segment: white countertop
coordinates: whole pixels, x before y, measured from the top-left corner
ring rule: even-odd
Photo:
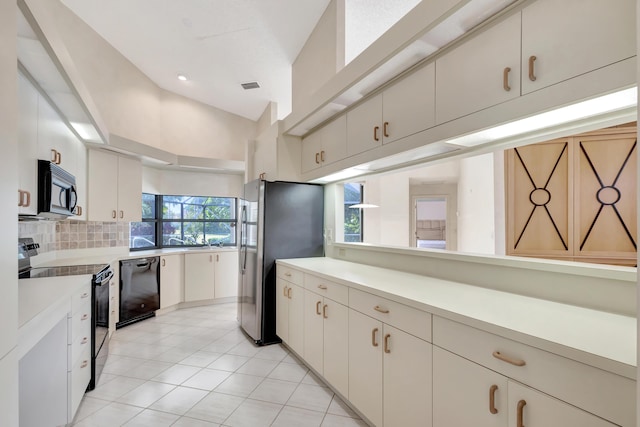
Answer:
[[[18,289],[18,358],[22,357],[63,318],[71,311],[71,296],[80,289],[90,283],[92,279],[92,275],[77,275],[72,276],[26,279],[20,279]]]
[[[569,305],[413,274],[328,258],[309,258],[278,260],[277,263],[287,265],[342,284],[390,299],[416,308],[533,346],[575,360],[634,379],[636,375],[636,318]]]
[[[98,249],[85,249],[65,251],[58,252],[55,257],[51,257],[46,254],[40,255],[32,262],[34,267],[69,266],[67,265],[99,264],[103,263],[110,264],[119,260],[141,258],[153,256],[198,253],[232,252],[238,251],[238,247],[214,247],[208,248],[173,248],[137,251],[106,251]]]

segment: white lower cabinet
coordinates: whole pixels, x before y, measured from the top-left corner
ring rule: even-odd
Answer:
[[[214,253],[212,252],[194,253],[185,254],[184,277],[184,298],[186,302],[232,297],[237,296],[238,270],[238,253],[234,251],[221,252]]]
[[[304,290],[304,346],[303,355],[306,362],[319,373],[338,391],[346,397],[348,392],[348,307],[310,291]]]
[[[580,409],[519,383],[475,363],[435,346],[433,358],[433,370],[434,404],[433,427],[465,426],[484,427],[597,427],[611,427],[615,425]]]
[[[183,255],[165,255],[161,257],[160,264],[160,307],[161,309],[178,304],[183,301],[183,280],[184,260]]]
[[[304,289],[300,286],[280,278],[276,281],[276,335],[301,357],[303,353],[303,338],[304,330],[303,326],[304,318]]]
[[[431,364],[432,355],[431,344],[400,330],[354,310],[349,310],[349,401],[373,423],[377,426],[430,426],[432,401]]]
[[[506,427],[508,420],[507,387],[507,378],[481,366],[434,346],[433,351],[433,427],[469,426],[480,427]]]
[[[214,255],[209,253],[191,253],[185,255],[185,302],[214,299]]]

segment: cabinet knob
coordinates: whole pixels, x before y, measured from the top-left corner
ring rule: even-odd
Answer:
[[[86,344],[88,342],[88,338],[87,337],[83,337],[82,342],[81,340],[81,344]]]
[[[530,56],[529,59],[528,63],[529,77],[530,81],[536,81],[535,70],[535,62],[537,58],[536,56]]]
[[[389,342],[390,344],[390,334],[386,334],[384,338],[384,352],[387,353],[391,353],[390,347]]]
[[[56,163],[58,155],[57,157],[57,153],[58,154],[57,150],[53,149],[51,149],[51,162]]]
[[[112,218],[115,219],[116,219],[117,215],[117,214],[116,210],[112,210]]]
[[[378,133],[379,129],[379,126],[375,126],[374,129],[373,136],[373,138],[375,141],[379,141]]]
[[[317,301],[316,306],[316,313],[317,315],[321,315],[320,309],[321,301]]]
[[[83,210],[81,206],[77,206],[76,208],[75,215],[77,216],[81,216],[83,214]]]
[[[84,314],[81,318],[81,320],[86,320],[90,317],[89,316],[88,314]]]
[[[31,203],[31,195],[29,191],[23,190],[18,190],[19,195],[19,199],[18,206],[21,207],[29,207]]]
[[[210,263],[213,262],[213,257],[214,256],[210,255]]]
[[[320,153],[320,158],[321,162],[324,162],[325,160],[325,152],[323,149]]]
[[[166,259],[163,258],[162,261],[162,265],[163,267],[166,266]]]
[[[90,293],[86,292],[82,294],[81,297],[83,299],[88,298],[89,294]]]
[[[328,318],[327,311],[328,306],[326,303],[323,307],[323,318],[326,319]]]
[[[88,366],[88,361],[86,360],[84,360],[81,365],[80,368],[84,368]]]
[[[288,288],[287,291],[287,296],[290,300],[291,298],[291,294],[292,288]]]
[[[319,290],[320,289],[323,290],[327,290],[327,286],[322,284],[321,284],[317,286]]]
[[[219,254],[216,254],[216,262],[219,262]]]
[[[120,210],[120,218],[122,219],[124,218],[124,214],[123,210]]]
[[[498,410],[495,406],[495,396],[497,389],[498,391],[498,386],[493,384],[490,388],[489,393],[489,409],[491,414],[497,414]]]
[[[383,136],[388,138],[389,136],[388,132],[388,128],[389,122],[384,122],[383,125]]]
[[[288,287],[286,285],[283,289],[283,293],[284,297],[288,297],[287,296]]]
[[[511,70],[511,68],[509,67],[505,67],[503,73],[503,87],[505,91],[510,91],[511,89],[510,85],[509,84],[509,74]]]
[[[316,164],[320,164],[319,158],[319,154],[321,153],[315,153],[315,162]]]

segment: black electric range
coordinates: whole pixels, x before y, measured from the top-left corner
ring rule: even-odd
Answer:
[[[114,273],[109,264],[90,264],[46,267],[31,267],[30,258],[37,255],[38,244],[30,238],[21,238],[18,243],[19,279],[28,279],[83,275],[91,275],[92,291],[91,299],[92,303],[91,332],[92,357],[91,364],[91,378],[87,390],[93,390],[102,371],[108,355],[108,335],[110,307],[109,286]]]

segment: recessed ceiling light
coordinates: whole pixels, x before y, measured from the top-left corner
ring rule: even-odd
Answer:
[[[182,81],[186,81],[188,80],[187,76],[182,74],[178,74],[177,76],[178,80]]]

